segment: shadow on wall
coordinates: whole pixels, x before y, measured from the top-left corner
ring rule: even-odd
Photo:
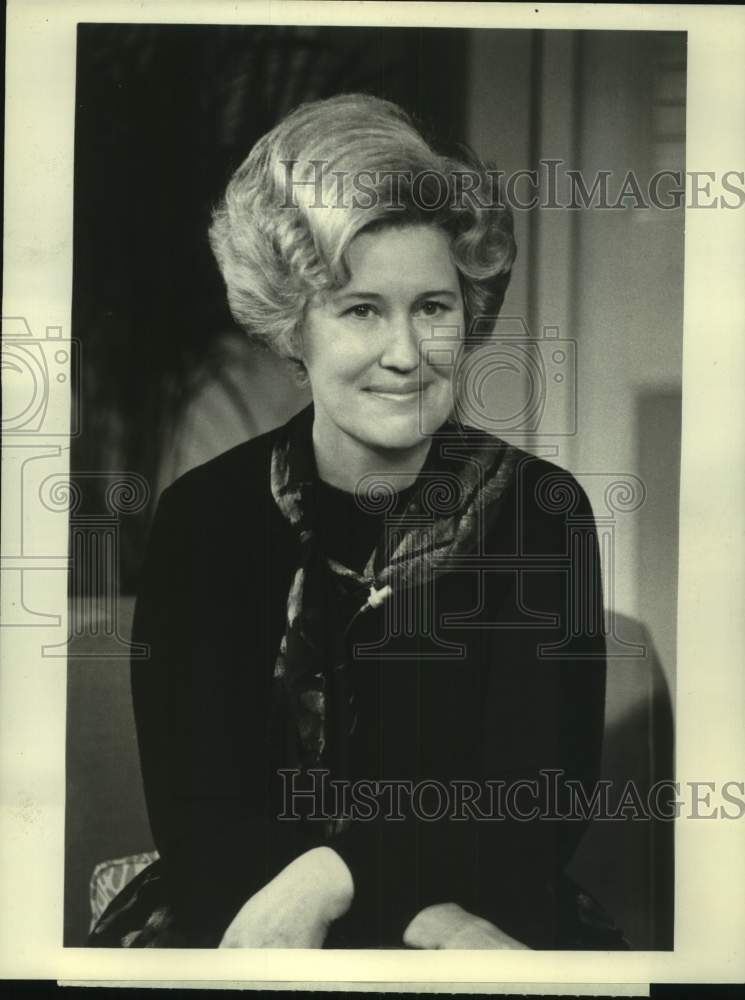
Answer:
[[[622,802],[632,801],[625,816],[636,816],[635,792],[646,809],[650,789],[658,782],[674,780],[674,741],[672,703],[668,683],[650,634],[644,624],[622,615],[615,615],[615,632],[624,642],[640,646],[647,652],[639,656],[623,656],[624,649],[609,636],[605,734],[603,756],[603,779],[611,782],[609,796],[611,811]],[[595,895],[613,916],[634,950],[668,950],[673,948],[674,886],[674,824],[666,819],[624,819],[592,822],[570,867],[573,875]],[[666,794],[659,794],[660,810],[668,810]],[[625,795],[630,781],[635,789]]]
[[[153,849],[142,788],[129,685],[129,666],[117,641],[101,631],[76,638],[71,648],[68,673],[67,785],[64,945],[68,947],[85,946],[90,922],[89,884],[94,867],[99,862]],[[571,865],[571,874],[602,902],[623,929],[634,950],[672,948],[673,882],[673,823],[594,822]],[[653,782],[672,777],[672,716],[668,688],[646,628],[630,619],[618,618],[618,631],[626,640],[646,645],[647,657],[609,659],[604,775],[617,790],[634,781],[643,801]],[[134,599],[129,596],[119,601],[118,632],[123,637],[129,636]]]
[[[644,608],[644,617],[654,635],[658,653],[674,696],[675,685],[678,559],[679,555],[679,503],[681,463],[681,413],[682,401],[680,384],[657,384],[637,392],[634,409],[636,426],[635,430],[638,473],[646,487],[646,502],[640,513],[636,557],[637,565],[645,569],[635,577],[638,591],[637,608]]]

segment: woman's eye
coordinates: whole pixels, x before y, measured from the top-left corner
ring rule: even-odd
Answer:
[[[373,311],[373,307],[369,304],[362,303],[354,306],[347,310],[345,314],[357,318],[364,319],[369,317]]]
[[[426,316],[434,316],[438,315],[442,312],[447,310],[447,308],[444,304],[434,300],[429,300],[422,303],[420,307],[421,312]]]

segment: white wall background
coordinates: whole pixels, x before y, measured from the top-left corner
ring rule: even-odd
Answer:
[[[576,434],[562,437],[553,433],[570,414],[569,395],[557,400],[560,410],[536,435],[504,434],[572,470],[587,489],[599,522],[609,513],[604,496],[608,483],[631,475],[643,483],[646,498],[636,511],[614,515],[612,547],[604,554],[607,610],[619,640],[610,638],[605,773],[620,783],[631,778],[643,789],[656,779],[673,776],[671,752],[675,678],[683,283],[683,212],[628,207],[617,210],[544,210],[517,213],[519,258],[502,316],[523,317],[534,340],[549,326],[576,343]],[[588,188],[598,170],[612,171],[608,189],[615,193],[631,169],[644,188],[653,171],[664,168],[684,170],[685,43],[681,36],[625,32],[483,33],[473,36],[469,67],[468,140],[506,172],[538,166],[539,159],[563,159],[566,168],[581,170]],[[669,907],[672,879],[671,829],[624,823],[592,828],[576,860],[575,873],[610,908],[636,947],[671,946]],[[493,405],[498,408],[508,396],[494,383]],[[628,642],[642,646],[645,654],[629,657]],[[559,186],[559,201],[568,193]]]
[[[556,446],[555,460],[583,478],[598,516],[604,512],[604,477],[594,474],[630,474],[644,478],[648,496],[639,511],[618,518],[612,601],[616,611],[641,621],[651,630],[669,685],[674,686],[675,635],[674,576],[676,565],[679,443],[676,416],[681,383],[683,280],[683,211],[622,209],[518,212],[516,222],[520,253],[502,316],[523,316],[534,338],[546,327],[558,327],[561,337],[577,342],[577,434],[570,437],[534,436],[534,446]],[[538,52],[533,32],[496,33],[484,31],[474,37],[471,57],[468,138],[481,154],[492,158],[507,173],[553,157],[582,172],[588,186],[598,170],[612,170],[609,189],[616,192],[625,174],[632,169],[644,185],[656,166],[675,162],[682,171],[683,140],[655,141],[664,75],[682,77],[681,69],[669,69],[684,52],[668,39],[630,32],[601,33],[546,32]],[[531,105],[536,111],[531,134]],[[676,94],[677,80],[667,91]]]

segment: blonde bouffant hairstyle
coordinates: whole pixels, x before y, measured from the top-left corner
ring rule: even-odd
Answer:
[[[496,319],[505,293],[516,252],[511,211],[498,203],[483,204],[483,191],[494,185],[484,166],[467,150],[457,159],[435,152],[402,109],[391,102],[363,94],[348,94],[301,105],[259,140],[231,178],[223,198],[214,211],[208,238],[227,287],[228,302],[235,320],[249,335],[284,357],[300,360],[302,324],[307,304],[316,296],[343,285],[350,279],[345,254],[352,239],[364,229],[415,224],[438,225],[449,235],[451,255],[460,277],[468,330],[478,321],[480,334]],[[468,197],[468,189],[482,191],[479,197]]]

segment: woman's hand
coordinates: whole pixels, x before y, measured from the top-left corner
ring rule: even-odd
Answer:
[[[403,942],[409,947],[423,949],[522,949],[529,950],[527,946],[506,934],[493,924],[465,910],[455,903],[445,903],[430,906],[419,912],[409,924],[404,933]]]
[[[350,906],[354,895],[354,886],[348,867],[337,853],[329,847],[318,847],[306,852],[288,865],[270,882],[246,902],[228,927],[220,943],[220,947],[243,948],[321,948],[331,923],[346,913]]]

